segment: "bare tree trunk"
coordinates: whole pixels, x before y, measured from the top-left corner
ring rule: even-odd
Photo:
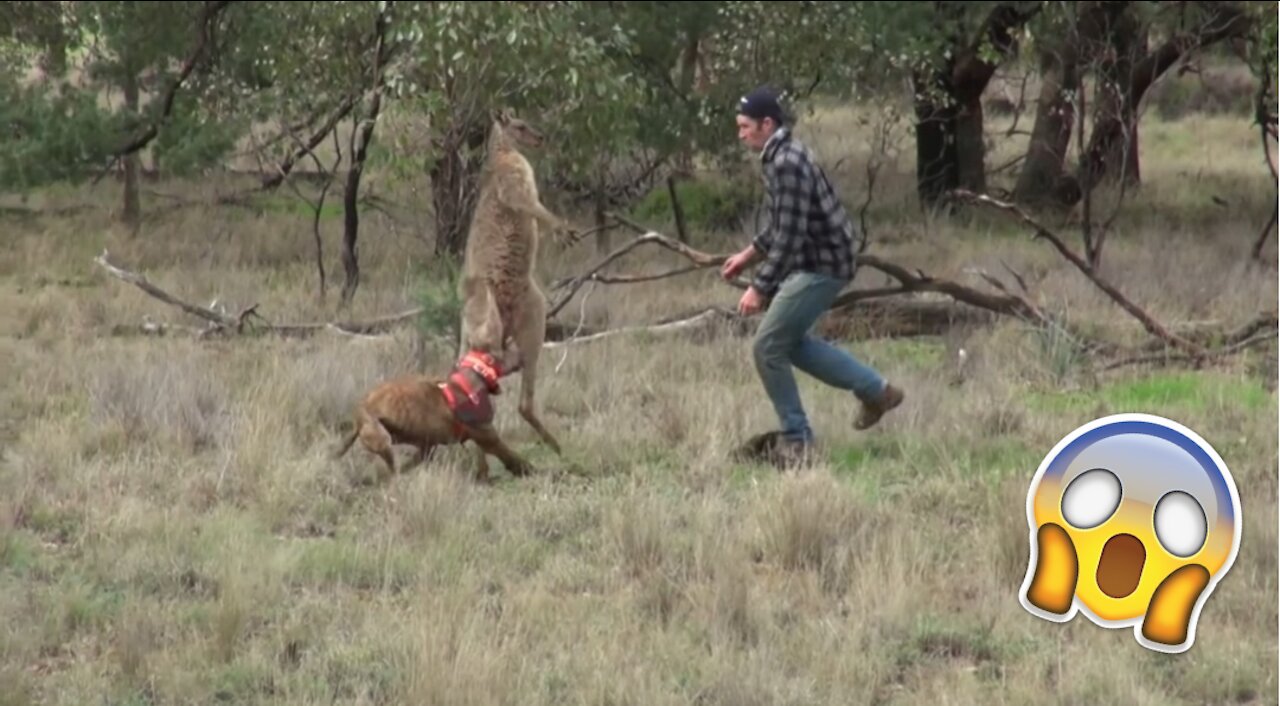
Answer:
[[[140,166],[137,151],[128,154],[123,157],[124,180],[122,221],[136,234],[140,226],[141,214],[139,178]],[[125,107],[130,116],[137,117],[139,110],[139,88],[137,74],[131,69],[127,68],[123,82],[123,91]]]
[[[916,79],[916,99],[917,183],[919,196],[924,203],[931,205],[937,202],[943,194],[958,187],[980,192],[985,191],[985,163],[984,116],[980,97],[991,75],[987,75],[967,90],[958,90],[951,79],[940,76]],[[923,94],[930,79],[943,97],[935,98]]]
[[[1132,184],[1140,182],[1138,131],[1138,105],[1149,84],[1141,87],[1135,84],[1135,72],[1147,57],[1147,29],[1129,11],[1109,17],[1102,45],[1104,59],[1100,62],[1095,102],[1096,108],[1095,129],[1082,174],[1085,188],[1093,186],[1105,176]],[[1135,96],[1134,89],[1141,90]]]
[[[690,28],[684,47],[681,53],[678,69],[678,85],[681,95],[688,96],[692,94],[700,58],[701,33],[695,28]],[[674,165],[677,173],[683,175],[693,175],[694,151],[691,145],[686,145],[674,157]]]
[[[955,109],[942,102],[953,92],[948,82],[941,74],[929,77],[918,74],[913,78],[913,87],[917,97],[915,101],[916,172],[918,196],[922,203],[930,207],[938,203],[942,195],[958,186],[959,180],[956,151],[955,130]],[[929,95],[931,89],[944,95],[941,99]]]
[[[341,257],[345,273],[345,280],[341,291],[340,306],[345,308],[350,305],[359,283],[359,267],[357,253],[357,243],[359,222],[358,207],[358,193],[368,148],[380,110],[387,51],[386,34],[393,2],[387,2],[375,23],[377,39],[373,70],[374,83],[367,116],[358,123],[354,131],[351,165],[348,172],[344,196],[344,233]]]
[[[1017,47],[1016,30],[1027,22],[1038,10],[1022,13],[1013,4],[1001,3],[991,11],[975,38],[953,38],[951,58],[935,70],[914,75],[917,148],[917,191],[922,202],[931,206],[939,202],[946,192],[959,187],[981,192],[986,189],[985,168],[984,119],[981,97],[998,67],[979,50],[988,40],[997,50],[997,61],[1012,55]],[[940,31],[947,31],[946,24],[954,20],[955,5],[936,3]]]
[[[1243,35],[1250,27],[1251,19],[1237,7],[1223,3],[1207,4],[1209,12],[1207,18],[1190,32],[1175,34],[1149,53],[1145,49],[1145,41],[1138,41],[1138,35],[1145,37],[1145,31],[1138,20],[1126,16],[1112,20],[1111,24],[1119,31],[1115,36],[1126,46],[1142,49],[1130,70],[1117,77],[1120,85],[1104,94],[1104,99],[1119,104],[1104,108],[1098,118],[1079,172],[1082,189],[1091,189],[1123,166],[1131,167],[1137,175],[1136,126],[1137,109],[1146,93],[1165,72],[1185,56],[1222,41]],[[1131,143],[1129,160],[1116,160],[1115,155],[1126,147],[1126,141]]]
[[[955,152],[957,179],[960,187],[981,193],[986,191],[985,165],[984,117],[980,94],[963,96],[964,100],[956,113],[954,126],[956,146]]]
[[[1071,93],[1080,89],[1077,46],[1069,38],[1058,47],[1045,50],[1040,60],[1042,81],[1035,119],[1024,162],[1014,192],[1015,201],[1030,205],[1064,204],[1060,187],[1075,118]]]
[[[474,152],[484,144],[484,122],[477,121],[472,125],[461,128],[468,134],[461,144],[447,144],[441,153],[439,161],[431,168],[432,197],[435,215],[436,235],[435,251],[437,255],[460,256],[465,249],[468,231],[478,195],[477,190],[482,161],[467,158],[467,152]]]
[[[608,204],[605,190],[606,178],[606,170],[602,168],[596,182],[594,198],[594,205],[595,227],[597,231],[595,242],[596,251],[598,255],[603,255],[609,252],[611,248],[611,237],[608,219],[606,214]]]

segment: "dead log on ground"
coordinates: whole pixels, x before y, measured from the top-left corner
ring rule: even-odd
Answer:
[[[423,312],[423,307],[363,321],[336,321],[307,323],[275,324],[268,321],[258,311],[258,303],[247,307],[234,317],[180,299],[148,281],[146,277],[114,265],[108,261],[108,252],[104,252],[93,260],[115,278],[134,285],[149,295],[209,323],[207,328],[202,329],[173,325],[158,324],[150,322],[143,324],[141,332],[162,335],[169,330],[193,332],[201,337],[228,333],[243,334],[247,330],[262,331],[288,337],[301,337],[327,331],[352,336],[367,336],[388,331],[401,324],[411,321]]]

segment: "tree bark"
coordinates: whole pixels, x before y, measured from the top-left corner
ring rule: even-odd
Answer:
[[[917,190],[921,201],[928,206],[936,205],[947,191],[960,187],[980,192],[985,190],[984,118],[981,98],[998,65],[984,58],[984,45],[990,43],[1000,60],[1013,54],[1018,46],[1014,33],[1037,12],[1021,13],[1011,4],[1004,3],[996,6],[986,18],[978,35],[971,40],[953,41],[950,58],[934,71],[914,74],[917,151]],[[955,7],[938,4],[939,19],[948,21],[942,14],[956,12]]]
[[[359,268],[357,252],[357,243],[359,222],[358,205],[358,192],[369,145],[380,110],[385,67],[388,47],[386,36],[392,4],[388,1],[374,23],[377,39],[373,69],[373,87],[367,116],[357,124],[354,136],[351,165],[348,171],[344,196],[344,231],[341,258],[344,267],[345,277],[340,299],[340,306],[345,307],[350,305],[359,283]]]
[[[1128,2],[1078,2],[1076,15],[1061,29],[1059,40],[1050,44],[1041,54],[1042,82],[1036,117],[1023,168],[1015,190],[1015,201],[1034,206],[1070,207],[1080,200],[1082,193],[1078,180],[1066,169],[1066,158],[1077,116],[1075,96],[1081,95],[1086,60],[1100,54],[1104,48],[1107,29],[1126,8]]]
[[[955,134],[956,147],[955,152],[957,179],[960,187],[980,192],[986,192],[985,163],[984,115],[980,92],[975,95],[971,94],[963,96],[965,102],[960,105],[955,117]]]
[[[1150,53],[1141,52],[1141,58],[1133,63],[1131,70],[1117,76],[1118,86],[1107,94],[1107,100],[1117,102],[1098,116],[1079,174],[1082,189],[1091,189],[1110,176],[1114,178],[1116,169],[1127,163],[1116,159],[1117,150],[1124,149],[1127,137],[1132,136],[1131,158],[1136,172],[1136,121],[1137,109],[1146,93],[1165,72],[1185,56],[1225,40],[1245,35],[1251,24],[1250,18],[1237,7],[1223,3],[1205,3],[1209,13],[1205,21],[1191,32],[1177,34]],[[1113,25],[1124,29],[1132,40],[1135,25],[1121,21]],[[1129,45],[1138,48],[1143,42],[1132,41]]]
[[[1147,29],[1124,6],[1122,12],[1107,15],[1101,46],[1103,59],[1099,66],[1095,100],[1095,128],[1082,170],[1082,184],[1086,189],[1094,186],[1106,175],[1134,184],[1140,181],[1137,107],[1150,83],[1140,87],[1135,84],[1135,70],[1147,58]]]
[[[435,253],[439,255],[460,256],[465,249],[470,223],[478,196],[477,189],[482,162],[477,159],[469,159],[468,154],[474,154],[484,145],[486,124],[480,120],[473,120],[472,124],[459,128],[466,136],[460,141],[446,140],[439,159],[430,171],[436,231]]]
[[[955,133],[955,109],[944,102],[954,93],[944,75],[929,76],[918,74],[913,78],[913,85],[916,95],[915,103],[916,169],[918,197],[923,204],[930,207],[938,203],[942,195],[958,186],[959,180]],[[929,95],[931,89],[942,96],[936,97]]]
[[[140,166],[137,151],[125,155],[122,160],[124,176],[122,221],[136,233],[140,225],[141,215],[139,178]],[[139,115],[139,88],[137,73],[126,63],[122,87],[126,111],[133,119]]]
[[[1047,47],[1041,54],[1040,61],[1042,83],[1037,105],[1036,115],[1024,162],[1014,192],[1015,201],[1028,205],[1039,206],[1052,204],[1067,205],[1064,201],[1075,201],[1064,197],[1061,183],[1075,119],[1075,109],[1072,94],[1081,89],[1079,68],[1080,46],[1075,32],[1071,32],[1054,46]],[[1081,3],[1081,13],[1086,12],[1085,3]],[[1095,7],[1097,3],[1086,3]]]

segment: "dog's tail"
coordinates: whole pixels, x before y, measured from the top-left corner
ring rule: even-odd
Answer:
[[[357,425],[344,439],[342,445],[333,452],[332,457],[335,460],[342,457],[351,447],[359,436],[359,428]]]

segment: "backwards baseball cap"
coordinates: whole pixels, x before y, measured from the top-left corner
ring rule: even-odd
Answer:
[[[779,92],[767,86],[760,86],[745,95],[740,99],[738,109],[739,114],[758,120],[768,117],[773,119],[776,123],[780,124],[784,122],[784,112],[781,105]]]

